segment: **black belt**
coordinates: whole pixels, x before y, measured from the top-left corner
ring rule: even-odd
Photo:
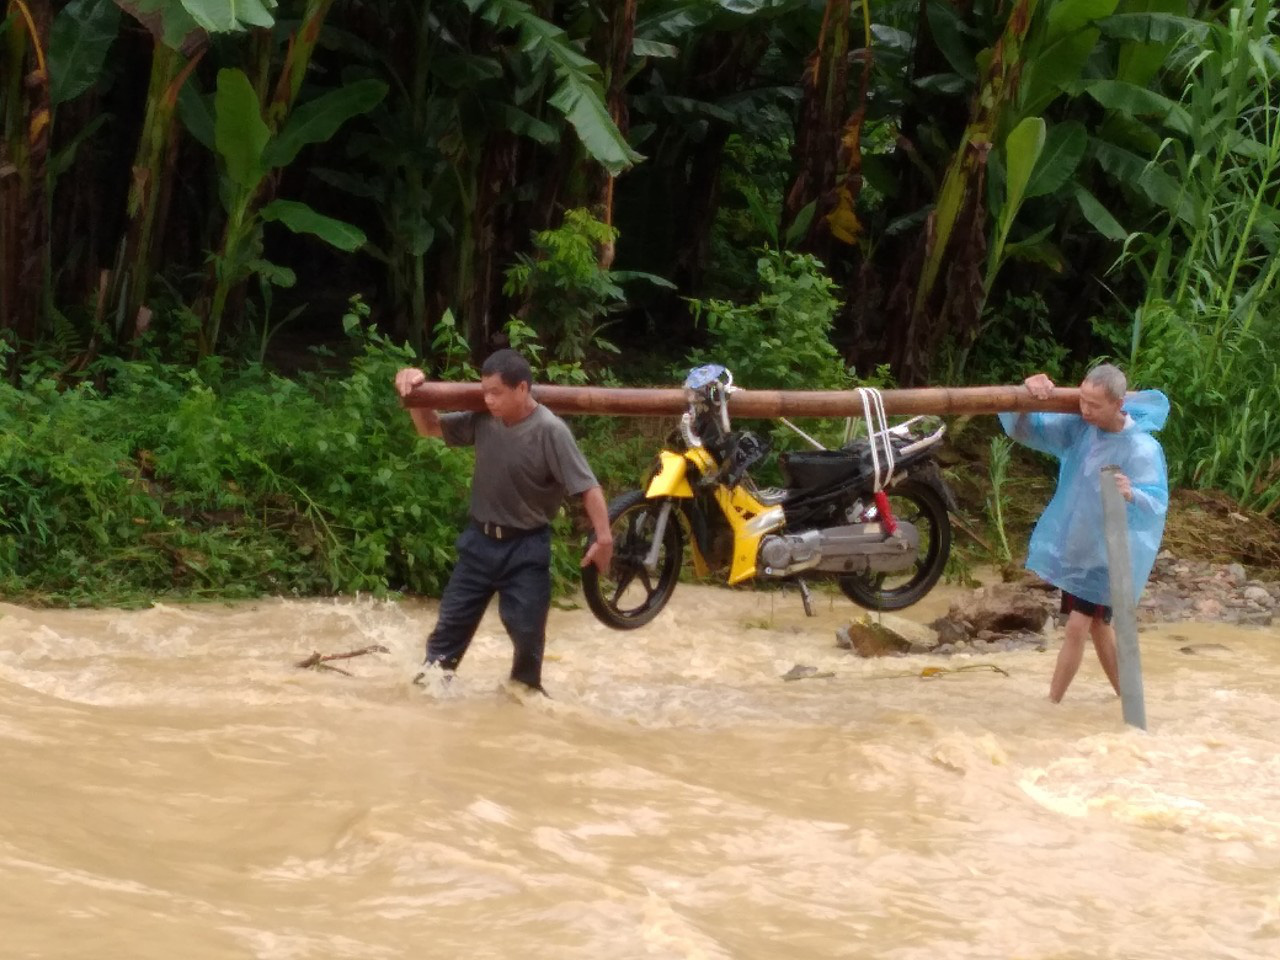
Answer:
[[[472,519],[472,525],[486,536],[501,541],[516,539],[542,533],[548,529],[547,525],[526,529],[486,522]]]

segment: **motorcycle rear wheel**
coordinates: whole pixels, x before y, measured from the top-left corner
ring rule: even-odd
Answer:
[[[582,582],[587,605],[600,622],[613,629],[624,630],[636,629],[652,621],[668,602],[677,584],[683,555],[683,537],[677,508],[673,502],[659,549],[656,567],[652,573],[643,564],[652,546],[659,514],[665,501],[647,499],[643,491],[637,490],[620,495],[609,504],[609,519],[614,541],[613,557],[607,574],[603,574],[593,565],[583,569]],[[594,534],[588,542],[594,542]]]
[[[887,491],[894,518],[911,523],[917,528],[920,538],[920,549],[914,566],[900,574],[880,573],[841,577],[838,581],[841,591],[856,604],[872,610],[887,611],[901,610],[918,602],[934,587],[944,571],[950,553],[952,534],[946,503],[934,488],[917,480],[908,479],[898,486]]]

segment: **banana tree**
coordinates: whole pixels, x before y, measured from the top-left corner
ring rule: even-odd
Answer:
[[[536,216],[538,187],[557,179],[548,168],[568,157],[616,174],[639,159],[610,115],[601,68],[580,50],[581,40],[518,0],[452,0],[427,7],[398,0],[383,0],[370,8],[379,33],[345,38],[348,48],[363,50],[365,62],[387,78],[394,93],[369,117],[376,135],[359,137],[350,148],[360,170],[320,169],[317,177],[353,195],[376,200],[382,233],[365,250],[385,263],[397,329],[419,346],[430,342],[431,317],[451,307],[458,316],[475,351],[488,344],[503,269],[530,232],[525,219]]]
[[[0,179],[0,336],[6,333],[22,345],[34,339],[47,300],[48,226],[47,168],[52,110],[50,78],[46,59],[52,20],[52,4],[47,0],[9,0],[3,25],[3,59],[0,63]]]
[[[728,148],[734,136],[785,152],[796,102],[801,99],[804,58],[812,50],[820,28],[824,6],[805,0],[658,0],[640,6],[632,52],[640,66],[629,85],[628,113],[633,136],[651,160],[627,176],[618,221],[633,265],[674,278],[683,290],[701,291],[717,216],[722,204],[722,181]],[[760,233],[777,237],[785,171],[774,174],[780,182],[760,204],[747,200]]]
[[[115,0],[118,6],[148,28],[154,38],[143,125],[133,165],[127,204],[129,226],[120,246],[109,295],[118,340],[127,343],[134,339],[141,310],[148,298],[156,263],[155,238],[161,235],[173,183],[177,107],[181,91],[197,65],[212,34],[243,32],[250,29],[267,29],[273,26],[276,0]]]
[[[606,101],[603,71],[598,63],[579,51],[579,44],[564,30],[522,0],[462,0],[469,12],[498,31],[514,31],[520,38],[519,55],[503,57],[522,91],[540,91],[548,107],[564,120],[585,155],[613,177],[644,159],[629,145]],[[494,131],[460,156],[468,172],[460,181],[459,193],[465,212],[455,247],[456,293],[473,349],[483,350],[492,335],[493,298],[498,291],[502,267],[500,248],[495,245],[498,206],[504,194],[513,191],[520,157],[519,134],[509,129]],[[535,110],[534,116],[546,123],[550,118]],[[514,106],[519,107],[523,99],[516,94]]]
[[[369,203],[377,216],[377,228],[362,250],[382,264],[389,331],[398,338],[408,339],[419,354],[429,340],[427,253],[442,246],[456,222],[456,192],[440,147],[457,126],[456,99],[433,95],[442,83],[459,94],[502,75],[495,58],[470,55],[457,41],[460,32],[429,4],[398,0],[380,0],[365,7],[377,31],[391,30],[383,43],[373,43],[378,37],[354,32],[358,24],[330,31],[334,39],[348,48],[361,68],[375,71],[388,82],[389,95],[367,115],[368,133],[351,139],[346,149],[346,165],[312,167],[309,173],[329,187]]]
[[[219,158],[220,192],[227,217],[221,247],[212,260],[213,287],[201,331],[200,348],[202,356],[216,351],[229,293],[255,272],[282,286],[291,286],[295,278],[290,271],[262,258],[262,230],[265,223],[278,222],[295,233],[313,235],[341,250],[353,253],[367,241],[363,232],[352,225],[330,218],[299,202],[277,199],[261,204],[263,193],[275,172],[287,167],[305,146],[328,141],[345,122],[376,107],[388,90],[384,83],[374,80],[357,81],[330,91],[293,109],[279,131],[274,133],[264,118],[265,108],[247,75],[239,69],[223,69],[218,73],[214,112],[213,144]]]
[[[104,139],[100,134],[111,120],[111,113],[102,106],[114,79],[108,67],[110,51],[120,37],[121,10],[110,0],[71,0],[56,15],[51,31],[49,54],[54,151],[49,164],[48,190],[51,203],[49,246],[51,261],[51,296],[56,300],[60,293],[82,303],[88,292],[100,289],[99,265],[93,261],[95,225],[112,212],[104,211],[95,192],[99,188],[101,167],[95,162]],[[43,334],[53,328],[68,330],[56,303],[51,304]],[[75,176],[64,176],[74,169]]]
[[[853,245],[862,229],[855,208],[861,185],[861,139],[873,62],[872,58],[870,12],[867,0],[861,3],[863,46],[851,53],[850,0],[827,0],[817,45],[806,67],[794,150],[797,172],[784,204],[783,228],[795,227],[798,233],[806,234],[804,248],[830,265],[833,243]],[[857,103],[851,115],[846,112],[849,89],[848,70],[851,61],[858,63],[861,79],[856,89]]]
[[[1040,233],[1011,245],[1010,236],[1025,200],[1062,189],[1085,154],[1085,134],[1078,124],[1066,123],[1049,128],[1042,115],[1055,100],[1072,91],[1102,35],[1095,23],[1114,14],[1118,0],[1017,0],[1010,9],[997,42],[976,57],[980,70],[968,122],[947,169],[925,227],[909,311],[898,344],[898,365],[907,380],[925,376],[931,347],[948,333],[965,349],[976,337],[985,304],[999,270],[1012,253],[1052,263],[1056,256]],[[1079,202],[1091,222],[1105,226],[1105,211],[1083,194]],[[995,222],[988,235],[988,194]]]
[[[629,121],[625,89],[632,67],[638,0],[614,0],[609,9],[602,11],[591,42],[597,57],[603,65],[604,98],[611,119],[623,137],[627,136]],[[599,208],[602,220],[608,227],[613,225],[614,190],[617,173],[603,169],[596,177],[596,197],[591,198]],[[606,270],[612,265],[615,254],[614,240],[610,239],[605,243],[601,252],[601,267]]]

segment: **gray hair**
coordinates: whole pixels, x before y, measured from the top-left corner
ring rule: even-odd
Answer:
[[[1103,363],[1093,368],[1086,376],[1084,382],[1103,388],[1112,399],[1123,400],[1127,390],[1127,381],[1125,373],[1114,365],[1109,363]]]

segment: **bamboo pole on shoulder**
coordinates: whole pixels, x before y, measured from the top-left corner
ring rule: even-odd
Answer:
[[[1079,388],[1056,388],[1046,400],[1035,399],[1023,386],[986,386],[955,388],[882,389],[885,414],[893,416],[931,415],[976,415],[1006,412],[1079,412]],[[631,416],[678,416],[686,409],[687,401],[682,388],[617,388],[534,385],[535,398],[557,414],[585,414]],[[736,417],[771,419],[786,417],[835,417],[862,416],[862,398],[858,391],[790,391],[741,389],[729,395],[729,412]],[[450,411],[483,411],[485,407],[479,383],[426,382],[403,400],[404,406]]]

